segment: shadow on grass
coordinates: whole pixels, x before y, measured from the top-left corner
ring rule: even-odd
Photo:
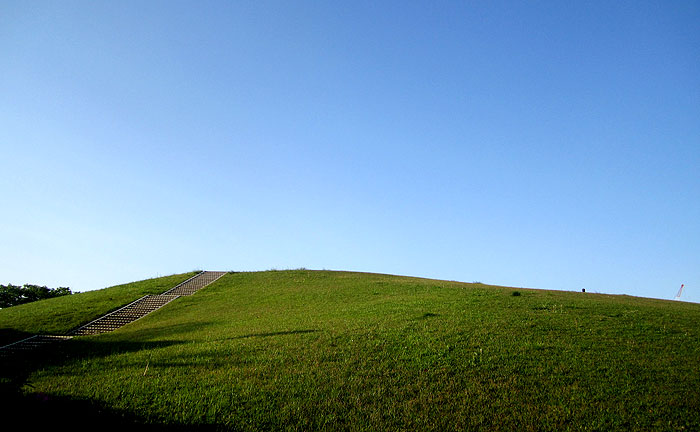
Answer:
[[[210,322],[187,322],[189,323],[171,324],[156,326],[152,326],[138,330],[132,330],[129,334],[129,339],[155,339],[159,340],[180,339],[186,339],[190,340],[198,334],[200,334],[207,328],[211,327],[214,324]]]
[[[14,343],[27,338],[33,335],[33,334],[25,332],[7,328],[2,328],[4,329],[0,329],[0,347]]]
[[[123,342],[106,342],[83,338],[60,342],[26,353],[0,358],[0,403],[3,409],[0,419],[6,423],[15,418],[25,428],[33,429],[43,427],[55,429],[59,426],[69,427],[73,430],[85,430],[97,427],[111,429],[112,427],[127,426],[131,429],[166,430],[217,430],[216,425],[169,425],[147,424],[145,419],[139,417],[131,412],[117,410],[92,400],[77,399],[31,392],[32,387],[28,380],[32,373],[43,368],[60,366],[66,362],[78,359],[93,359],[119,353],[134,352],[170,346],[185,343],[180,341],[142,342],[137,343]]]
[[[16,397],[7,401],[3,400],[3,406],[8,412],[1,417],[6,421],[16,418],[25,430],[35,430],[39,429],[56,430],[62,426],[72,431],[93,430],[115,430],[120,427],[129,428],[129,430],[153,430],[157,431],[186,430],[217,430],[217,425],[177,425],[147,424],[144,419],[140,418],[129,412],[112,409],[90,400],[85,400],[45,395],[40,393]]]
[[[234,339],[240,339],[258,337],[268,337],[284,335],[301,334],[312,333],[317,332],[320,330],[311,329],[307,330],[301,330],[285,331],[265,333],[256,333],[244,335],[233,338]]]
[[[3,409],[0,419],[5,422],[16,418],[25,428],[36,429],[43,427],[56,429],[57,426],[66,426],[73,430],[93,430],[97,428],[127,427],[131,429],[164,430],[236,430],[236,426],[216,424],[197,424],[177,425],[157,423],[130,410],[119,410],[107,404],[91,399],[81,399],[53,394],[46,394],[33,391],[30,378],[35,372],[63,366],[75,362],[96,360],[114,355],[153,350],[189,343],[188,339],[173,340],[169,339],[150,342],[130,342],[122,340],[112,340],[109,335],[105,337],[79,337],[69,340],[55,342],[49,345],[26,353],[0,358],[0,405]],[[208,365],[216,365],[222,362],[229,364],[237,362],[236,358],[224,357],[215,351],[198,353],[191,361],[187,356],[180,356],[171,362],[151,362],[151,368],[174,367],[189,368],[195,360],[201,362],[204,356]],[[306,334],[318,332],[315,328],[298,330],[248,334],[233,339]],[[192,329],[188,325],[175,328],[156,329],[140,332],[140,336],[161,336],[186,333]]]

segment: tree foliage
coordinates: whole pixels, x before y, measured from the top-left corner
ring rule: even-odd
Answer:
[[[72,294],[71,290],[67,287],[49,288],[42,286],[27,284],[20,286],[9,284],[7,285],[0,285],[0,308],[4,308],[8,307],[40,300]]]

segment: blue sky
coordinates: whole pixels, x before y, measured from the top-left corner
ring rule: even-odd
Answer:
[[[150,277],[194,270],[255,270],[295,268],[353,270],[528,287],[672,298],[684,282],[684,300],[700,302],[700,3],[691,1],[627,2],[306,2],[7,1],[0,3],[0,156],[4,173],[0,182],[0,283],[35,283],[84,291]]]

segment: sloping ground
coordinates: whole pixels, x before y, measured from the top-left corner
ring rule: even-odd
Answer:
[[[148,295],[113,312],[99,318],[69,333],[76,336],[87,335],[95,335],[113,331],[137,320],[162,307],[181,296],[188,296],[193,294],[222,277],[227,272],[204,271],[159,295]]]
[[[629,297],[518,289],[381,275],[339,272],[285,271],[229,274],[195,296],[183,298],[116,332],[62,343],[60,355],[36,365],[24,365],[6,382],[23,389],[29,409],[49,410],[60,407],[67,423],[75,419],[75,411],[98,414],[98,422],[136,422],[165,425],[210,426],[243,430],[276,429],[422,430],[463,429],[500,430],[700,430],[700,305]]]
[[[79,336],[84,335],[95,335],[108,332],[113,331],[125,325],[133,322],[164,306],[180,296],[175,295],[148,295],[118,310],[99,318],[72,332],[71,335]]]
[[[119,285],[113,287],[44,300],[27,304],[0,309],[0,347],[15,342],[35,334],[64,335],[71,330],[149,294],[160,294],[197,274],[199,272],[190,272]]]
[[[1,364],[23,361],[16,356],[28,357],[27,356],[51,355],[52,351],[50,349],[54,343],[68,340],[76,336],[95,335],[113,331],[142,318],[178,298],[191,295],[224,276],[227,272],[203,271],[181,283],[161,295],[146,295],[131,303],[81,326],[62,336],[41,334],[31,336],[16,342],[0,347],[0,360]]]

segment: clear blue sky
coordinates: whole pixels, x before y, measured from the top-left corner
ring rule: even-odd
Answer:
[[[0,156],[2,163],[0,229],[0,283],[35,283],[84,291],[144,278],[194,270],[255,270],[296,268],[354,270],[516,286],[672,298],[684,282],[684,299],[700,303],[700,3],[696,1],[569,2],[561,1],[486,2],[138,1],[3,1],[0,5]]]

